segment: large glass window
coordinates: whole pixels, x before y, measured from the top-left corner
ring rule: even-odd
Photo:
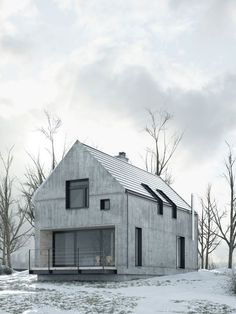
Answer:
[[[76,232],[77,236],[77,253],[79,260],[79,265],[82,266],[93,266],[95,265],[100,266],[101,249],[101,237],[100,235],[101,231],[99,230],[82,230]]]
[[[102,229],[80,230],[69,232],[54,232],[54,266],[115,266],[115,228],[108,228],[106,229]]]
[[[57,232],[55,233],[54,234],[54,255],[53,253],[54,261],[54,265],[57,266],[73,266],[75,263],[75,239],[74,232]]]
[[[81,179],[83,180],[78,180],[66,181],[66,208],[69,209],[84,208],[88,207],[89,199],[88,201],[89,191],[89,180],[87,179]]]
[[[104,229],[102,235],[103,250],[104,256],[105,262],[104,260],[105,265],[110,266],[116,265],[115,264],[115,243],[114,238],[115,240],[115,234],[114,229]]]

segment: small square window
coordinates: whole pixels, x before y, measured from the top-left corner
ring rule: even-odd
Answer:
[[[110,199],[102,199],[100,202],[100,209],[103,210],[110,210]]]

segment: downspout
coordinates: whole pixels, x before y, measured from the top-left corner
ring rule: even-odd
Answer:
[[[192,241],[196,240],[195,239],[195,225],[194,221],[195,205],[194,195],[192,192],[191,197],[191,206],[192,222]]]
[[[128,197],[128,193],[126,190],[127,196],[127,205],[126,203],[127,209],[127,268],[129,268],[129,204]]]

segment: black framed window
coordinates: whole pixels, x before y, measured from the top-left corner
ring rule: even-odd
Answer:
[[[110,210],[110,199],[101,199],[100,202],[100,209],[103,210]]]
[[[142,266],[142,229],[136,227],[135,230],[135,266]]]
[[[90,266],[115,266],[115,228],[106,228],[104,229],[87,229],[83,230],[63,231],[57,231],[53,232],[53,266],[56,267],[81,266],[89,267]]]
[[[185,239],[186,238],[178,236],[180,237],[177,237],[177,268],[185,268]]]
[[[146,184],[142,183],[140,184],[145,188],[148,193],[149,191],[149,194],[157,200],[157,205],[158,205],[157,209],[157,213],[160,215],[163,215],[163,202],[161,198]]]
[[[172,218],[177,219],[177,207],[174,203],[174,205],[172,205]]]
[[[159,202],[158,206],[158,210],[157,211],[159,215],[163,215],[163,202]]]
[[[167,201],[168,202],[171,204],[172,208],[172,218],[177,219],[177,205],[165,194],[162,190],[158,189],[157,188],[157,192],[161,194]]]
[[[79,179],[81,180],[76,180],[66,181],[66,208],[69,209],[87,208],[89,205],[89,180],[87,179]]]

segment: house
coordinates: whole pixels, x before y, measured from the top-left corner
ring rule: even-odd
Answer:
[[[42,280],[79,279],[112,279],[137,278],[156,275],[162,275],[197,270],[197,227],[197,214],[191,211],[190,206],[169,186],[159,177],[130,164],[123,152],[114,157],[89,146],[76,141],[68,153],[34,195],[35,213],[35,250],[31,250],[29,254],[29,267],[30,273],[38,274],[38,278]]]

